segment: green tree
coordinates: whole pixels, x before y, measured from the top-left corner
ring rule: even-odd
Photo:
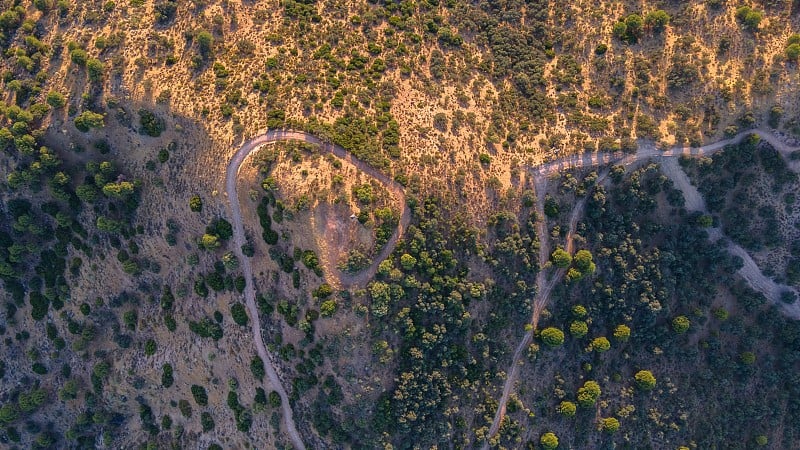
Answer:
[[[388,313],[389,305],[391,300],[390,287],[388,284],[378,281],[372,281],[369,286],[369,292],[372,300],[371,311],[375,317],[383,317]]]
[[[101,114],[95,113],[91,111],[84,111],[75,118],[74,121],[75,127],[80,131],[84,132],[88,132],[92,128],[100,128],[104,127],[104,116]]]
[[[121,200],[125,200],[129,198],[133,195],[135,188],[134,184],[130,182],[126,181],[122,181],[118,182],[111,182],[104,185],[101,191],[108,197]]]
[[[416,265],[417,261],[412,255],[405,253],[400,257],[400,265],[405,271],[409,271],[413,270]]]
[[[56,109],[64,107],[66,104],[66,99],[64,95],[59,92],[55,91],[50,91],[47,95],[46,100],[47,104]]]
[[[578,389],[577,393],[577,397],[578,405],[585,408],[590,407],[594,405],[597,399],[601,394],[601,390],[599,384],[592,380],[590,380],[585,382],[583,386]]]
[[[615,433],[620,427],[620,423],[617,418],[612,417],[604,418],[600,419],[600,427],[602,431],[606,433],[611,434]]]
[[[257,355],[252,358],[250,366],[251,371],[254,377],[260,381],[264,379],[265,373],[265,368],[263,360]]]
[[[18,412],[15,405],[12,403],[7,403],[0,408],[0,423],[6,423],[4,424],[10,423],[16,420],[18,416]]]
[[[763,12],[758,10],[753,9],[748,6],[742,6],[737,8],[735,16],[746,28],[753,31],[757,30],[763,17]]]
[[[690,320],[685,316],[681,315],[676,317],[672,320],[672,324],[673,330],[679,334],[685,333],[690,327]]]
[[[638,388],[642,390],[650,390],[654,388],[656,384],[656,379],[652,373],[648,370],[639,370],[634,376],[636,383]]]
[[[543,448],[548,450],[552,450],[557,448],[559,444],[559,440],[555,434],[551,432],[547,432],[542,435],[540,439],[540,442]]]
[[[197,33],[197,37],[198,47],[201,54],[203,58],[207,58],[209,56],[214,43],[213,35],[204,30]]]
[[[104,74],[105,68],[104,64],[100,60],[93,58],[89,58],[86,64],[88,74],[90,81],[97,82],[102,80]]]
[[[320,315],[323,317],[332,317],[335,313],[337,308],[337,304],[335,300],[326,300],[321,303],[320,308]]]
[[[796,43],[795,44],[791,44],[787,46],[785,50],[785,54],[788,60],[797,61],[800,57],[800,44]]]
[[[148,339],[145,344],[144,349],[145,355],[150,356],[151,356],[156,352],[157,346],[156,342],[152,339]]]
[[[623,342],[627,341],[630,337],[631,330],[627,325],[621,324],[616,327],[613,335],[615,339],[619,342]]]
[[[70,51],[70,58],[73,63],[79,66],[85,66],[88,58],[87,52],[80,48],[76,48]]]
[[[560,329],[553,327],[548,327],[541,331],[540,335],[543,342],[549,346],[554,347],[562,345],[564,341],[564,333]]]
[[[200,406],[208,406],[208,398],[206,390],[203,386],[196,385],[192,385],[190,389],[194,399],[196,403]]]
[[[602,336],[593,339],[590,345],[592,350],[601,353],[606,351],[610,349],[611,347],[609,340],[606,337]]]
[[[576,318],[581,318],[585,317],[588,313],[587,309],[584,306],[580,305],[574,305],[571,311]]]
[[[566,417],[573,417],[576,413],[576,406],[574,402],[568,401],[562,401],[557,408],[558,413]]]
[[[203,205],[202,200],[199,196],[196,195],[191,197],[189,202],[190,210],[193,212],[201,212],[202,210]]]
[[[200,246],[205,249],[210,250],[218,248],[221,244],[220,245],[219,239],[216,235],[205,233],[201,238],[200,242]]]
[[[163,388],[169,388],[173,384],[174,380],[173,374],[173,370],[172,366],[168,363],[167,363],[162,366],[162,375],[161,380]]]
[[[558,247],[551,255],[551,259],[556,267],[563,268],[568,268],[572,261],[572,258],[570,254],[562,248]]]
[[[660,9],[649,12],[645,17],[644,21],[646,26],[651,29],[658,32],[662,31],[667,25],[671,19],[669,15],[666,11]]]
[[[214,422],[213,418],[209,412],[205,411],[201,413],[201,424],[203,432],[208,432],[212,430],[215,426],[215,422]]]
[[[249,318],[245,307],[242,303],[236,302],[231,307],[231,315],[235,323],[241,326],[245,326],[249,323]]]
[[[596,266],[593,261],[593,257],[591,253],[587,250],[579,250],[575,255],[574,259],[575,267],[584,275],[591,274],[596,270]]]
[[[573,321],[570,326],[569,330],[571,335],[576,338],[580,338],[584,336],[588,333],[588,324],[584,321]]]
[[[644,22],[641,16],[637,14],[630,14],[625,18],[626,32],[626,40],[629,42],[636,42],[641,36]]]

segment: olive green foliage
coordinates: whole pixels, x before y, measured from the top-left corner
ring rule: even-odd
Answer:
[[[788,60],[793,61],[797,61],[800,57],[800,34],[796,33],[790,36],[787,40],[785,50],[785,54]]]
[[[650,12],[646,15],[644,20],[645,26],[654,30],[655,31],[662,31],[666,27],[669,22],[671,18],[667,12],[663,10],[655,10]]]
[[[162,372],[161,383],[164,388],[168,388],[173,385],[174,380],[173,373],[173,367],[168,363],[162,366]]]
[[[569,331],[572,336],[576,338],[580,338],[584,336],[588,333],[588,324],[584,321],[573,321],[570,325]]]
[[[46,100],[48,105],[56,109],[64,107],[66,104],[66,97],[59,92],[55,91],[50,91],[47,95]]]
[[[141,125],[140,133],[153,137],[158,137],[165,129],[165,124],[163,120],[150,111],[141,108],[138,112]]]
[[[736,19],[746,28],[753,31],[758,30],[760,23],[764,17],[763,11],[754,9],[748,6],[741,6],[736,9]]]
[[[627,325],[621,324],[615,328],[613,337],[619,342],[623,342],[627,341],[630,337],[631,331]]]
[[[684,333],[689,330],[690,326],[690,320],[685,316],[678,316],[672,319],[672,327],[675,332],[679,334]]]
[[[75,117],[74,122],[75,126],[79,131],[86,132],[93,128],[101,128],[105,126],[104,119],[104,115],[90,111],[85,111]]]
[[[636,14],[631,14],[615,23],[612,30],[613,35],[623,41],[631,44],[637,42],[642,36],[644,21],[640,15]]]
[[[612,434],[619,430],[620,424],[619,420],[613,417],[605,418],[600,419],[600,427],[604,433]]]
[[[191,392],[196,403],[200,406],[208,406],[208,396],[206,390],[203,386],[195,385],[191,385]]]
[[[562,345],[564,342],[564,333],[560,329],[553,327],[549,327],[542,330],[540,335],[543,342],[551,347],[556,347]]]
[[[543,434],[540,438],[540,443],[544,449],[550,450],[555,449],[559,446],[559,441],[556,435],[552,432],[548,432]]]
[[[202,211],[202,207],[203,205],[202,200],[199,196],[195,195],[190,198],[189,202],[190,210],[193,212],[200,212]]]
[[[578,389],[577,396],[578,405],[585,408],[593,406],[601,394],[601,389],[598,383],[592,380],[584,382],[583,386]]]
[[[558,413],[566,417],[571,417],[575,415],[577,410],[575,403],[568,401],[563,401],[557,406]]]
[[[601,336],[593,339],[590,346],[592,350],[600,353],[608,351],[611,347],[609,340],[605,337]]]
[[[237,302],[232,305],[230,309],[232,318],[235,323],[241,326],[247,326],[249,321],[249,317],[245,307],[242,303]]]
[[[572,256],[562,248],[558,248],[551,254],[551,259],[556,267],[563,268],[567,268],[572,262]]]
[[[635,374],[634,378],[636,382],[637,387],[642,390],[650,390],[654,388],[656,384],[656,379],[651,371],[645,370],[641,370]]]
[[[255,378],[262,381],[265,374],[265,369],[263,360],[259,356],[255,355],[251,361],[250,368],[252,373]]]

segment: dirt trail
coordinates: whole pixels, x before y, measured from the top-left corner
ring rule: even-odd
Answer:
[[[570,169],[616,164],[627,166],[649,159],[660,162],[663,171],[684,194],[687,210],[707,212],[705,201],[678,164],[678,156],[705,157],[723,149],[726,145],[735,144],[755,132],[782,154],[793,170],[798,171],[798,163],[789,160],[788,155],[799,149],[788,144],[772,132],[763,128],[742,132],[731,138],[698,148],[677,147],[661,151],[651,142],[640,142],[636,154],[597,152],[568,156],[531,169],[537,195],[537,214],[540,219],[536,224],[540,240],[539,260],[541,269],[537,275],[537,293],[533,301],[533,313],[529,323],[532,327],[525,335],[515,350],[499,402],[498,409],[489,430],[488,438],[496,436],[505,414],[508,398],[519,371],[519,360],[523,352],[532,341],[542,311],[547,304],[552,290],[565,274],[566,269],[558,269],[549,276],[544,268],[549,258],[550,251],[544,219],[543,206],[548,176]],[[728,240],[728,250],[742,259],[745,265],[737,272],[754,289],[762,293],[789,317],[800,320],[800,301],[788,306],[780,300],[781,293],[786,290],[798,291],[790,287],[777,283],[763,274],[752,258],[744,249]],[[574,251],[573,236],[578,222],[583,215],[587,196],[577,202],[571,213],[565,248],[571,255]],[[725,237],[719,228],[709,228],[709,237],[713,242]],[[600,184],[607,174],[607,170],[597,178]],[[487,438],[482,448],[489,449],[489,443]]]
[[[795,291],[792,287],[780,284],[764,275],[748,252],[737,244],[726,238],[720,229],[716,227],[708,228],[709,238],[713,243],[723,238],[729,252],[741,258],[744,265],[738,270],[738,274],[747,281],[750,286],[763,294],[788,316],[800,320],[800,302],[796,302],[790,305],[780,301],[781,294],[785,291]],[[660,161],[662,172],[672,180],[676,188],[682,191],[686,202],[686,210],[708,213],[703,197],[691,183],[687,175],[680,167],[676,158],[666,158]]]
[[[368,175],[377,179],[401,201],[403,205],[398,227],[382,250],[374,259],[370,267],[356,274],[341,274],[340,281],[344,286],[363,285],[375,275],[379,263],[387,258],[410,223],[411,210],[406,203],[402,186],[376,169],[357,159],[340,147],[323,141],[315,136],[304,132],[288,130],[270,130],[244,143],[231,158],[226,171],[226,191],[229,202],[234,231],[235,253],[241,262],[246,283],[244,293],[247,306],[251,317],[252,331],[257,352],[264,362],[270,385],[279,395],[282,401],[281,407],[287,431],[295,449],[304,450],[305,446],[295,424],[288,396],[275,369],[272,356],[265,347],[261,334],[261,325],[255,301],[255,292],[251,260],[243,255],[242,247],[246,242],[242,216],[237,191],[237,181],[239,169],[244,161],[261,146],[275,142],[297,140],[319,145],[321,149],[349,162]]]

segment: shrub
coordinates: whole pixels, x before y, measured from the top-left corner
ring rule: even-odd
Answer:
[[[620,342],[624,342],[628,340],[630,336],[631,331],[629,327],[623,324],[619,324],[615,329],[614,334],[615,339]]]
[[[148,339],[145,344],[144,349],[145,355],[150,356],[152,356],[155,352],[157,348],[157,344],[156,343],[153,339]]]
[[[334,315],[336,311],[337,307],[337,303],[333,300],[327,300],[322,302],[320,306],[320,315],[323,317],[330,317]]]
[[[568,252],[561,248],[557,248],[551,255],[551,259],[556,267],[563,268],[568,268],[572,261],[572,257]]]
[[[566,417],[571,417],[575,415],[576,411],[576,404],[570,401],[562,401],[557,408],[558,413]]]
[[[200,212],[202,211],[202,207],[203,205],[202,200],[199,196],[195,195],[195,196],[191,197],[189,201],[190,210],[193,212]]]
[[[634,378],[636,382],[638,388],[642,390],[650,390],[654,388],[656,384],[656,379],[652,373],[648,370],[641,370],[635,374]]]
[[[162,366],[162,375],[161,380],[163,388],[169,388],[173,384],[174,380],[173,373],[173,367],[168,363]]]
[[[66,106],[66,99],[64,95],[56,91],[50,91],[47,95],[46,100],[47,104],[56,109]]]
[[[179,401],[178,406],[181,413],[184,417],[189,418],[192,416],[192,409],[188,401],[184,399],[183,399]]]
[[[669,22],[671,18],[667,12],[663,10],[655,10],[647,14],[644,21],[646,26],[656,31],[662,31],[666,26]]]
[[[95,113],[91,111],[84,111],[74,119],[75,126],[79,131],[84,132],[88,132],[92,128],[100,128],[104,127],[104,116],[101,114]]]
[[[560,329],[553,327],[549,327],[542,330],[541,335],[542,341],[550,347],[554,347],[562,345],[564,341],[564,333]]]
[[[140,109],[138,112],[140,119],[141,126],[140,133],[153,137],[158,137],[165,129],[165,125],[163,121],[153,113],[145,109]]]
[[[679,334],[685,333],[690,327],[690,320],[685,316],[676,316],[672,321],[673,330]]]
[[[281,406],[282,402],[282,400],[279,394],[275,391],[271,391],[269,395],[269,403],[273,408],[277,408]]]
[[[231,315],[235,323],[242,326],[247,326],[249,319],[245,307],[242,303],[236,302],[231,307]]]
[[[203,386],[196,385],[192,385],[191,390],[193,397],[196,403],[200,406],[208,406],[208,398],[206,390]]]
[[[594,405],[597,399],[601,394],[601,390],[599,384],[594,381],[590,380],[586,381],[582,387],[578,389],[577,394],[578,405],[582,407],[590,407]]]
[[[251,371],[254,377],[261,381],[265,375],[265,368],[263,360],[257,355],[252,358],[250,366]]]
[[[201,412],[201,423],[203,432],[207,432],[212,430],[215,425],[213,418],[209,412]]]
[[[591,349],[598,352],[604,352],[610,349],[611,347],[609,340],[605,337],[601,336],[593,339],[591,343]]]
[[[754,10],[748,6],[742,6],[736,9],[736,17],[746,28],[754,31],[758,29],[760,23],[763,18],[763,12],[758,10]]]
[[[619,421],[615,418],[612,417],[608,418],[604,418],[600,420],[600,427],[604,433],[612,434],[618,430],[620,426]]]
[[[70,53],[70,58],[73,63],[80,66],[85,66],[88,58],[87,52],[80,48],[74,48]]]
[[[551,432],[547,432],[541,436],[540,441],[543,448],[549,450],[555,449],[558,447],[559,443],[557,436]]]
[[[87,62],[87,70],[90,81],[96,82],[102,80],[104,74],[105,68],[104,64],[99,60],[94,58],[90,58]]]
[[[569,330],[571,335],[576,338],[580,338],[584,336],[588,333],[588,324],[584,321],[573,321],[570,326]]]

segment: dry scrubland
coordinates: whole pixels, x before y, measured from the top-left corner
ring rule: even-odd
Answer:
[[[279,448],[289,445],[269,383],[261,383],[249,326],[235,323],[243,279],[225,225],[228,201],[240,201],[253,258],[264,336],[290,396],[298,426],[309,447],[431,444],[514,448],[552,445],[548,430],[572,447],[651,444],[753,448],[765,439],[779,448],[797,446],[797,395],[778,392],[775,380],[797,371],[795,325],[767,326],[782,321],[732,276],[734,264],[707,242],[656,168],[635,168],[604,183],[578,172],[551,180],[544,205],[527,168],[577,152],[632,150],[638,138],[670,145],[698,146],[760,124],[800,137],[798,56],[790,49],[800,26],[798,1],[730,2],[437,2],[93,1],[2,1],[3,82],[4,90],[0,261],[7,298],[3,326],[0,443],[21,448],[63,446],[230,448]],[[337,276],[359,246],[366,257],[376,254],[382,217],[402,210],[401,199],[348,162],[291,144],[277,144],[273,163],[242,166],[238,200],[225,198],[223,178],[228,160],[240,143],[268,128],[302,128],[336,143],[405,186],[414,222],[371,283],[344,290]],[[689,171],[706,196],[717,195],[716,218],[735,217],[738,194],[761,213],[739,236],[766,232],[777,219],[781,232],[766,242],[741,242],[772,275],[791,281],[797,232],[796,179],[774,187],[769,163],[740,175],[755,182],[721,194],[703,188],[704,161]],[[594,254],[599,274],[554,284],[552,307],[542,312],[543,327],[571,330],[572,322],[585,323],[591,334],[570,333],[563,348],[536,332],[498,436],[488,433],[514,347],[524,333],[536,289],[536,274],[553,264],[537,258],[540,244],[556,248],[577,225],[576,246]],[[582,406],[573,423],[560,408],[591,378],[602,384],[605,397]],[[630,381],[640,369],[653,370],[660,384],[652,392]],[[579,199],[587,198],[587,218],[571,224],[568,212]],[[588,340],[615,335],[606,354]],[[62,163],[49,166],[40,145],[53,149]],[[620,323],[632,326],[632,339],[615,336]],[[622,422],[622,433],[609,432],[611,416]],[[708,416],[737,424],[723,429]],[[689,316],[689,333],[674,321]],[[727,387],[713,393],[717,375]],[[275,234],[266,237],[265,213]],[[680,365],[693,357],[700,369]],[[11,200],[29,198],[30,208]]]

